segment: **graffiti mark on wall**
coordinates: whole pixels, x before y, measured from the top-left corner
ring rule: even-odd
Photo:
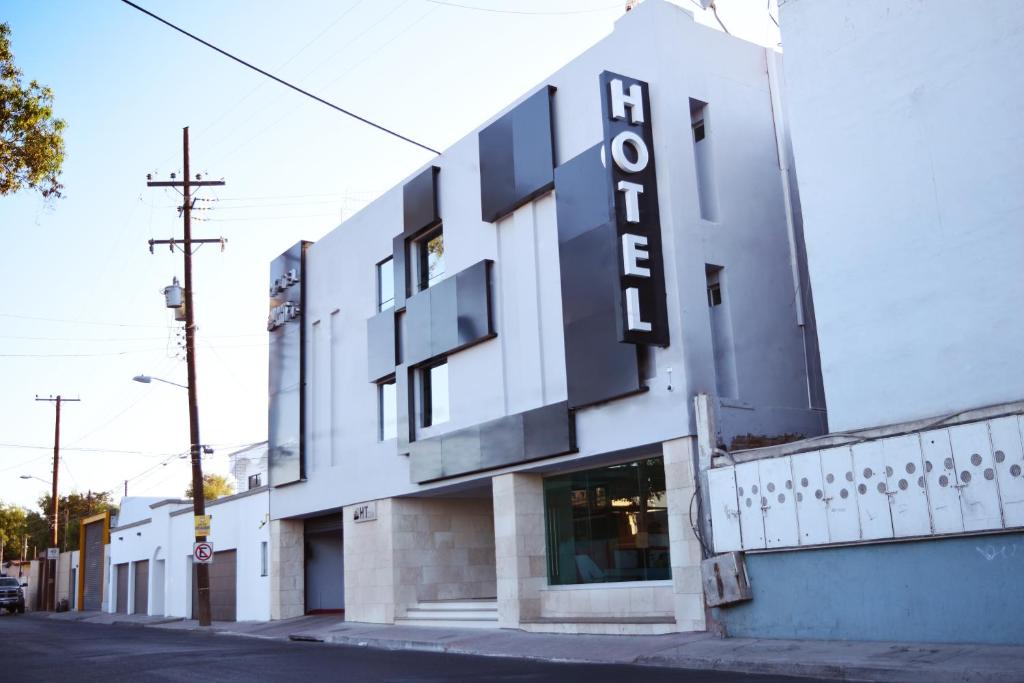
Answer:
[[[1017,555],[1019,543],[1004,543],[996,544],[990,543],[988,544],[976,546],[976,551],[986,560],[990,562],[999,559],[1011,559]]]

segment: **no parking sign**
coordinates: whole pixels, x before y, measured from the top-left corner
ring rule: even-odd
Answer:
[[[213,562],[213,558],[214,552],[212,543],[203,541],[205,542],[195,542],[193,550],[193,559],[195,563],[209,564]]]

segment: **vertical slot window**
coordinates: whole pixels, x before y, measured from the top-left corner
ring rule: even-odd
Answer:
[[[420,291],[425,290],[440,280],[445,275],[445,258],[444,237],[442,227],[430,231],[415,242],[417,270],[417,278]]]
[[[395,379],[392,378],[378,384],[378,438],[382,441],[397,438],[397,391]]]
[[[394,265],[392,257],[377,264],[377,287],[378,311],[381,312],[390,309],[394,307]]]
[[[707,295],[716,380],[716,386],[719,396],[729,398],[738,398],[738,387],[733,333],[726,295],[723,267],[706,264]]]
[[[449,383],[447,362],[446,360],[431,366],[425,367],[422,371],[422,388],[423,428],[446,422],[450,419],[449,408]]]
[[[268,542],[262,541],[260,547],[260,576],[264,577],[268,576]]]
[[[691,126],[694,149],[698,198],[701,218],[708,221],[718,221],[717,193],[714,177],[714,168],[708,116],[708,105],[698,100],[690,99]]]

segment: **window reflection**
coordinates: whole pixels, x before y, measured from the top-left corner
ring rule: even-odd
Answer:
[[[663,461],[660,457],[593,470],[548,478],[544,482],[550,583],[555,585],[620,581],[659,580],[671,578],[669,552],[668,520]]]

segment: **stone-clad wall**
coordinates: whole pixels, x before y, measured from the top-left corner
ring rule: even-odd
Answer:
[[[351,508],[346,508],[344,526],[346,621],[391,623],[417,601],[496,597],[496,585],[493,512],[491,499],[418,498],[380,500],[376,502],[377,520],[357,523],[352,520]]]
[[[503,628],[518,628],[522,622],[539,617],[541,612],[540,590],[547,586],[543,485],[541,475],[510,473],[492,478],[494,509],[499,512],[495,527],[496,553],[498,568],[498,597],[499,625]]]
[[[608,618],[621,619],[626,618],[675,617],[675,607],[672,584],[666,581],[663,585],[654,585],[650,582],[588,584],[568,587],[549,587],[540,591],[541,605],[541,618]]]
[[[270,555],[271,611],[271,620],[285,619],[303,615],[305,610],[304,581],[304,528],[302,520],[276,520],[271,522],[269,548]]]
[[[705,629],[705,610],[700,565],[702,559],[701,546],[690,525],[690,507],[695,491],[695,438],[683,438],[662,443],[664,460],[669,519],[670,552],[676,624],[680,631],[701,631]]]

